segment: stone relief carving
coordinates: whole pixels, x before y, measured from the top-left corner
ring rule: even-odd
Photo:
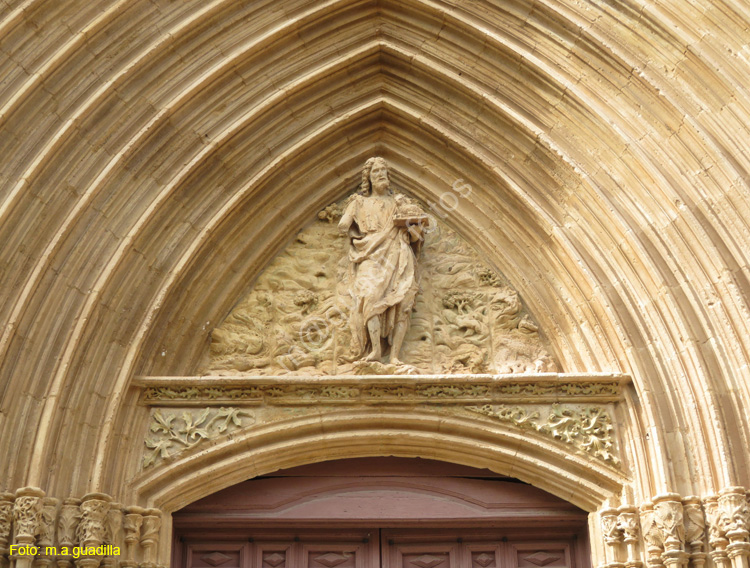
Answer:
[[[455,399],[457,403],[468,397],[479,403],[494,401],[522,402],[574,400],[581,402],[617,402],[621,396],[621,388],[618,379],[608,379],[604,382],[587,381],[577,382],[561,382],[553,378],[539,378],[535,380],[513,381],[498,381],[490,377],[472,377],[471,382],[446,382],[447,376],[408,378],[394,385],[393,378],[385,378],[380,382],[373,382],[374,376],[363,379],[342,377],[330,379],[331,384],[311,384],[307,382],[293,382],[286,378],[282,384],[272,379],[253,378],[242,380],[254,382],[249,386],[222,385],[212,378],[212,387],[206,384],[176,384],[172,386],[148,386],[144,388],[143,401],[150,405],[221,405],[229,403],[234,405],[285,404],[289,399],[306,400],[316,404],[346,401],[357,401],[365,403],[374,399],[394,398],[409,402],[436,399],[441,399],[441,404]],[[198,379],[199,383],[205,383],[208,379]]]
[[[58,500],[54,498],[44,498],[41,516],[41,522],[38,537],[38,543],[40,547],[54,546],[55,532],[55,521],[57,517]]]
[[[137,546],[140,541],[141,529],[143,521],[143,513],[145,513],[145,509],[135,506],[126,508],[123,520],[123,527],[125,546],[124,554],[125,558],[123,565],[128,566],[135,566],[135,555]]]
[[[42,514],[43,502],[42,501],[43,493],[35,491],[31,488],[23,488],[17,493],[13,507],[13,516],[14,538],[17,543],[32,543],[39,531],[42,518]]]
[[[641,504],[641,509],[640,516],[642,532],[646,550],[647,560],[647,565],[651,568],[658,568],[663,566],[661,556],[664,550],[663,543],[663,535],[656,522],[656,515],[653,504],[649,502]]]
[[[146,438],[145,444],[148,449],[143,461],[143,467],[147,468],[163,460],[174,456],[201,443],[255,422],[253,413],[235,408],[206,408],[200,411],[186,410],[181,412],[179,416],[174,412],[164,412],[157,410],[153,413],[150,428],[151,436]]]
[[[522,429],[528,429],[572,445],[582,451],[613,465],[619,465],[619,460],[615,454],[615,442],[612,421],[606,408],[593,406],[581,408],[569,407],[554,404],[548,411],[546,418],[542,418],[539,410],[517,407],[485,405],[481,407],[468,407],[470,411],[495,418],[501,421],[510,423]]]
[[[654,499],[654,510],[655,514],[654,521],[661,533],[663,542],[666,549],[682,549],[685,539],[685,532],[682,503],[677,495],[673,494],[668,494]]]
[[[459,374],[541,372],[556,372],[557,366],[544,347],[538,330],[515,290],[451,229],[431,215],[415,200],[397,193],[391,194],[386,163],[379,159],[370,159],[362,172],[362,191],[323,209],[314,223],[300,232],[292,243],[274,259],[254,284],[250,292],[212,334],[209,356],[201,374],[306,375]]]
[[[11,539],[11,535],[13,512],[13,506],[14,494],[6,492],[4,493],[0,493],[0,555],[7,553],[7,549]]]
[[[720,514],[719,523],[722,529],[732,542],[737,535],[741,539],[748,534],[748,526],[750,523],[750,505],[747,500],[747,497],[743,488],[739,487],[735,488],[728,488],[719,493],[718,504]]]
[[[157,509],[146,509],[142,516],[143,520],[141,530],[140,539],[140,543],[144,553],[144,562],[141,564],[142,568],[151,568],[155,566],[156,554],[156,547],[158,543],[159,535],[159,531],[161,527],[161,512]]]
[[[709,495],[704,500],[705,517],[709,541],[711,548],[711,557],[715,565],[719,568],[726,568],[729,563],[729,558],[726,549],[729,542],[723,529],[721,520],[722,514],[719,508],[718,499],[717,495]]]
[[[602,533],[605,543],[610,546],[618,544],[623,539],[622,531],[618,523],[617,509],[607,509],[600,512]]]
[[[638,558],[638,554],[637,547],[639,539],[640,530],[637,507],[629,505],[623,505],[618,508],[617,528],[621,531],[624,543],[626,547],[626,561],[625,566],[628,568],[640,568],[643,564]]]
[[[107,495],[96,493],[92,493],[83,497],[80,507],[81,516],[76,530],[76,534],[80,545],[85,547],[92,546],[96,547],[104,542],[106,534],[106,528],[105,523],[107,515],[109,511],[111,498]]]
[[[704,551],[705,544],[706,522],[700,498],[695,496],[691,496],[683,500],[683,506],[686,542],[690,555],[690,559],[695,568],[701,568],[705,563],[707,555]]]
[[[59,513],[57,524],[57,536],[59,545],[70,548],[74,547],[76,540],[77,528],[81,518],[80,503],[79,499],[68,498],[64,500]]]
[[[34,487],[24,487],[14,493],[0,493],[0,536],[6,539],[0,546],[9,545],[11,526],[15,527],[14,544],[37,546],[39,550],[36,554],[19,554],[9,555],[7,548],[0,548],[0,565],[26,568],[52,566],[66,568],[86,566],[90,568],[122,566],[126,568],[157,568],[156,560],[161,524],[161,511],[157,509],[145,509],[135,506],[125,508],[119,503],[114,503],[111,496],[101,493],[90,493],[79,499],[70,497],[62,500],[45,496],[45,491]],[[125,549],[122,555],[114,549],[111,556],[80,555],[73,552],[74,547],[94,547],[109,543],[121,550],[124,543]]]

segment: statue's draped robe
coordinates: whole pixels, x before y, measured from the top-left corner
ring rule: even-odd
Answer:
[[[392,340],[393,329],[396,322],[407,318],[413,307],[418,287],[416,271],[416,260],[406,228],[395,226],[393,221],[398,211],[399,199],[389,194],[382,196],[356,196],[348,205],[341,220],[341,228],[347,231],[350,239],[349,258],[352,271],[352,288],[353,303],[350,319],[353,340],[352,351],[358,356],[363,354],[368,344],[367,322],[374,316],[380,317],[381,335]]]

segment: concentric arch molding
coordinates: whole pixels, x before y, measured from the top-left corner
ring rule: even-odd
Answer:
[[[616,403],[623,399],[622,388],[631,381],[628,375],[607,373],[574,374],[562,373],[541,373],[537,374],[479,375],[395,375],[316,377],[285,377],[213,376],[175,377],[160,376],[138,377],[134,384],[142,389],[141,404],[156,407],[177,406],[181,407],[200,406],[322,405],[437,404],[441,405],[528,404],[549,404],[561,402],[594,403]]]

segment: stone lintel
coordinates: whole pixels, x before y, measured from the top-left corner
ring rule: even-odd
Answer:
[[[148,406],[217,406],[230,404],[236,406],[278,405],[363,404],[488,404],[496,403],[533,404],[550,404],[558,402],[607,403],[620,402],[623,398],[622,387],[630,382],[630,377],[624,374],[604,373],[536,373],[530,374],[495,375],[484,374],[466,375],[409,375],[315,376],[189,376],[185,377],[145,376],[135,378],[134,385],[141,389],[141,404]]]

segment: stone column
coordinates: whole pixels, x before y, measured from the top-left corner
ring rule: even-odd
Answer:
[[[142,568],[156,568],[156,556],[159,537],[159,533],[161,526],[161,512],[157,509],[147,509],[143,514],[143,522],[140,543],[143,549],[143,561],[141,565]]]
[[[749,568],[748,559],[750,555],[750,542],[748,542],[750,523],[750,510],[747,499],[745,489],[741,487],[730,487],[719,491],[718,504],[721,524],[729,543],[726,549],[733,568]]]
[[[688,550],[691,568],[703,568],[707,555],[704,550],[705,544],[705,531],[706,525],[700,497],[695,496],[685,497],[683,501],[686,546]]]
[[[685,533],[681,498],[678,494],[670,493],[654,497],[654,522],[662,534],[663,544],[664,544],[663,563],[666,568],[682,568],[687,565],[688,555],[684,552]]]
[[[55,545],[55,534],[58,504],[59,500],[55,498],[44,498],[42,507],[41,522],[38,541],[39,553],[34,563],[34,568],[49,568],[55,559],[55,553],[48,554],[48,549],[52,549]]]
[[[124,541],[125,548],[121,565],[124,568],[134,568],[137,564],[138,559],[136,555],[137,546],[140,541],[141,528],[143,520],[143,515],[146,511],[142,508],[135,506],[126,508],[123,520]]]
[[[643,538],[645,543],[646,549],[647,564],[649,568],[664,568],[662,561],[662,556],[664,552],[662,532],[660,530],[655,521],[655,512],[653,503],[646,502],[641,505],[641,511],[640,515]]]
[[[638,558],[637,546],[639,535],[639,525],[638,521],[637,508],[633,506],[625,505],[618,508],[618,518],[617,525],[623,537],[623,541],[626,546],[626,554],[627,556],[625,564],[626,568],[642,568],[642,563]]]
[[[71,568],[73,564],[73,559],[72,552],[77,543],[76,535],[81,516],[80,507],[81,499],[69,498],[63,501],[57,523],[57,541],[60,549],[57,562],[58,568]],[[62,554],[63,548],[67,549],[68,554]]]
[[[13,508],[14,494],[6,492],[0,494],[0,568],[9,568],[9,562],[7,556],[9,552],[9,548],[12,538],[12,531]]]
[[[105,520],[110,507],[111,497],[100,493],[89,493],[82,498],[80,507],[81,517],[77,530],[77,534],[80,545],[83,549],[95,548],[104,544],[105,532]],[[98,568],[101,560],[101,555],[87,553],[75,561],[77,568]]]
[[[729,559],[726,550],[729,541],[727,539],[721,524],[721,515],[718,504],[718,498],[715,494],[704,498],[704,504],[710,545],[712,550],[710,554],[713,561],[717,568],[729,568]]]
[[[123,516],[122,505],[119,503],[112,503],[106,518],[106,538],[104,542],[120,549],[121,555],[124,549],[123,528]],[[106,557],[103,561],[102,566],[108,568],[118,568],[120,565],[120,557],[112,555]]]
[[[602,534],[605,544],[605,552],[606,566],[613,568],[624,568],[624,564],[620,560],[619,548],[622,542],[622,534],[618,526],[618,511],[614,508],[608,508],[600,511]]]
[[[26,487],[17,490],[13,508],[14,543],[22,546],[33,547],[41,524],[44,492],[40,488]],[[12,557],[16,568],[30,568],[35,555],[24,554]]]

